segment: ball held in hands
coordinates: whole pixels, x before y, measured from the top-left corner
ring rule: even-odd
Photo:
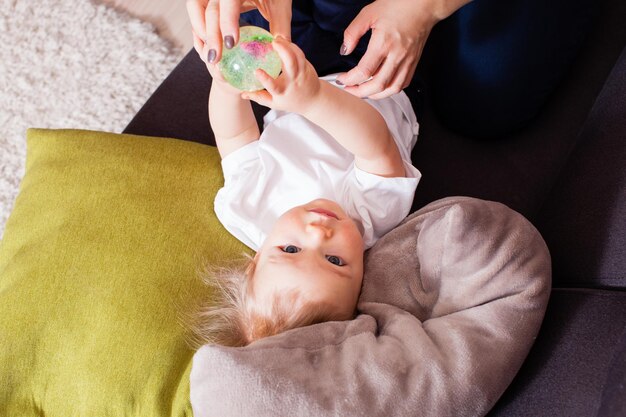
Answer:
[[[222,57],[218,64],[218,67],[223,77],[229,84],[242,91],[258,91],[264,88],[255,75],[256,69],[261,69],[267,73],[271,77],[276,78],[281,71],[281,61],[278,55],[274,50],[272,46],[273,37],[270,33],[263,29],[255,26],[242,26],[240,30],[239,42],[231,49],[224,48]]]

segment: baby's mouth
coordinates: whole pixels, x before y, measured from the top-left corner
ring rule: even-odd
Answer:
[[[320,208],[314,208],[307,211],[312,212],[319,214],[339,220],[338,216],[333,212],[332,211]]]

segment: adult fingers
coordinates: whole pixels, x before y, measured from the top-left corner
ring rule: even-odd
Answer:
[[[373,25],[375,16],[371,12],[372,9],[368,6],[365,6],[359,13],[345,30],[344,33],[343,43],[340,49],[340,55],[347,55],[351,53],[357,45],[360,39]]]
[[[206,58],[208,54],[209,48],[207,44],[204,44],[204,45],[201,50],[200,55],[201,59],[203,56],[203,59],[210,75],[212,79],[219,79],[223,81],[223,77],[222,77],[220,72],[217,67],[217,66],[210,64],[208,62]]]
[[[207,39],[206,43],[208,47],[207,61],[210,63],[217,63],[221,59],[222,49],[222,36],[219,25],[220,5],[219,0],[210,0],[207,5],[205,16]]]
[[[424,42],[420,42],[417,46],[417,52],[407,55],[398,68],[393,78],[389,83],[386,89],[376,94],[370,95],[369,98],[374,99],[379,99],[387,97],[394,94],[407,87],[408,87],[411,82],[416,71],[416,68],[422,53]]]
[[[388,97],[392,95],[396,94],[409,85],[415,70],[407,66],[403,66],[397,70],[393,78],[389,83],[388,86],[378,93],[369,95],[368,98],[376,100]]]
[[[220,29],[224,38],[224,46],[229,49],[230,49],[238,43],[239,39],[239,30],[240,6],[241,8],[240,0],[219,0],[219,21]]]
[[[347,86],[357,85],[369,80],[379,69],[379,68],[389,51],[384,48],[379,37],[375,36],[375,32],[371,39],[367,50],[357,65],[357,66],[346,73],[340,74],[337,78],[339,82]]]
[[[269,21],[270,31],[274,36],[281,36],[290,41],[291,39],[291,28],[292,8],[292,4],[291,0],[284,0],[278,1],[271,2],[268,12],[269,15],[267,20]]]
[[[381,69],[381,74],[375,74],[373,79],[356,87],[345,88],[347,91],[360,97],[367,97],[375,100],[385,98],[398,93],[408,86],[411,81],[415,71],[417,61],[413,56],[409,56],[398,62],[388,60],[383,64],[383,68],[389,66],[394,70],[385,72]],[[379,81],[379,75],[384,74]]]
[[[206,33],[205,12],[207,5],[208,0],[187,0],[186,5],[187,11],[192,27],[193,32],[202,40],[206,40]]]
[[[193,42],[193,46],[195,50],[198,54],[200,58],[201,59],[206,62],[206,56],[204,56],[203,51],[205,45],[203,40],[192,30]]]
[[[389,87],[391,82],[394,78],[398,69],[399,62],[395,59],[391,57],[387,57],[383,62],[376,73],[372,77],[370,80],[356,86],[349,86],[344,90],[358,97],[370,97],[381,92]]]

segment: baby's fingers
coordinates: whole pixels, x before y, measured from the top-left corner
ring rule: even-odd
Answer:
[[[240,95],[244,99],[251,100],[259,104],[259,105],[271,108],[272,104],[272,96],[268,91],[264,90],[258,90],[260,91],[249,92],[245,92]]]
[[[272,43],[272,47],[276,52],[281,60],[282,64],[282,72],[291,77],[298,73],[300,65],[298,52],[302,52],[295,45],[281,37],[276,37]],[[304,59],[304,55],[302,53],[302,59]]]
[[[258,68],[255,72],[255,76],[262,85],[271,95],[275,95],[278,91],[278,86],[277,81],[263,70]]]

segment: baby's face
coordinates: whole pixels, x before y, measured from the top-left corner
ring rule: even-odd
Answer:
[[[255,257],[256,263],[253,285],[256,300],[263,305],[270,306],[275,292],[297,289],[309,301],[326,303],[343,316],[350,316],[355,308],[363,277],[363,257],[364,247],[362,235],[353,220],[347,216],[338,204],[329,200],[319,199],[289,210],[280,217]]]

